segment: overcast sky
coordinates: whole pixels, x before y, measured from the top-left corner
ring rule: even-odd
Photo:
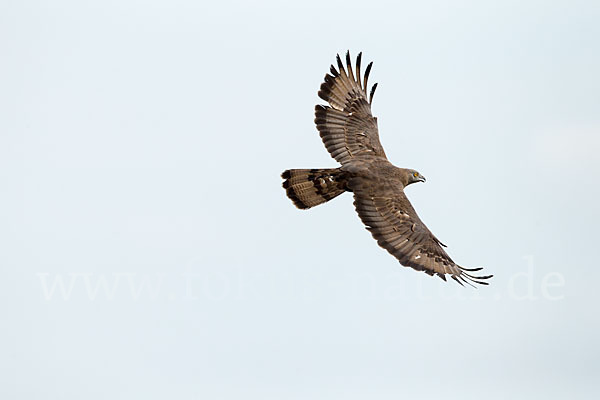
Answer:
[[[600,345],[598,247],[600,159],[600,4],[595,1],[558,1],[282,2],[132,1],[1,1],[0,17],[0,397],[8,399],[398,399],[403,398],[460,399],[596,399],[600,394]],[[423,220],[444,243],[453,259],[467,267],[481,266],[494,275],[490,287],[464,288],[404,267],[375,243],[356,215],[350,193],[309,211],[298,211],[285,196],[279,175],[284,169],[335,167],[313,124],[318,88],[336,54],[348,50],[374,62],[370,82],[380,82],[373,106],[386,154],[395,165],[420,170],[428,182],[408,187],[407,194]]]

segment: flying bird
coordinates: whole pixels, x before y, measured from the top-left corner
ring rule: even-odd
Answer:
[[[371,106],[377,83],[368,91],[368,79],[372,66],[372,62],[367,65],[363,77],[361,73],[362,52],[358,54],[354,69],[348,51],[345,68],[339,55],[337,55],[337,68],[331,64],[330,73],[326,75],[317,95],[330,105],[315,105],[315,123],[325,146],[332,157],[342,165],[338,168],[322,169],[292,169],[282,172],[283,184],[287,195],[299,209],[307,209],[329,201],[345,192],[352,192],[354,196],[354,205],[360,218],[379,245],[399,260],[402,265],[440,277],[445,281],[447,275],[462,285],[474,283],[485,285],[492,275],[474,275],[483,268],[466,268],[456,264],[444,250],[445,246],[422,222],[404,192],[405,187],[417,182],[425,182],[425,177],[416,170],[396,167],[387,158],[379,139],[377,120],[371,113]]]

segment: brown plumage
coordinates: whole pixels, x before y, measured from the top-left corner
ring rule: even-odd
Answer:
[[[444,250],[445,245],[434,236],[420,219],[405,194],[403,189],[412,183],[425,181],[424,177],[415,170],[396,167],[389,162],[379,140],[377,120],[371,113],[371,105],[377,84],[373,85],[367,97],[368,79],[373,63],[369,63],[361,79],[361,52],[357,58],[354,72],[349,53],[346,53],[346,68],[338,54],[337,59],[338,69],[332,65],[318,93],[320,98],[328,102],[329,106],[317,105],[315,109],[315,123],[325,146],[333,158],[342,164],[338,169],[294,169],[285,171],[282,175],[287,195],[299,209],[307,209],[326,202],[347,191],[354,192],[354,204],[359,216],[379,245],[399,260],[401,264],[446,279],[447,274],[460,284],[472,282],[487,285],[486,280],[493,275],[477,276],[471,273],[482,268],[469,269],[457,265]]]
[[[283,186],[286,190],[288,196],[299,209],[307,209],[326,202],[336,197],[346,191],[346,183],[345,174],[339,169],[294,169],[285,171],[281,177],[285,179]]]

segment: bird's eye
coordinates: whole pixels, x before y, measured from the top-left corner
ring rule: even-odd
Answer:
[[[413,174],[414,177],[417,177],[418,175],[417,171],[416,173],[415,171]]]

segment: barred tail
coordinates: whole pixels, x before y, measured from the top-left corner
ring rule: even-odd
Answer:
[[[283,186],[286,190],[287,195],[299,209],[307,209],[326,202],[336,197],[346,191],[346,180],[344,172],[337,168],[335,169],[293,169],[284,171],[281,176],[284,179]]]

